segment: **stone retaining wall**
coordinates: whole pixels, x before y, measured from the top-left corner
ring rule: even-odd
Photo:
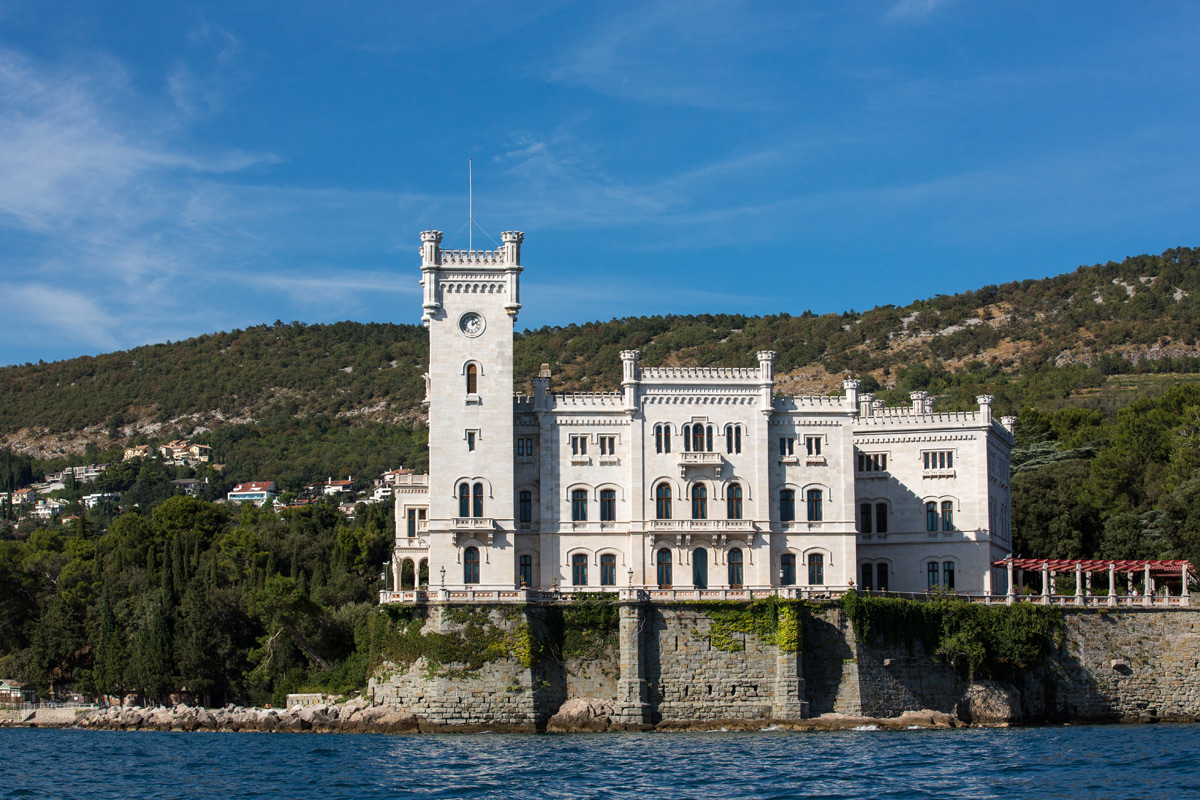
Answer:
[[[409,666],[386,665],[370,685],[375,701],[415,714],[424,730],[445,727],[541,729],[568,699],[588,698],[611,710],[611,724],[635,727],[726,720],[791,721],[828,714],[883,718],[923,709],[985,722],[1163,719],[1200,719],[1200,611],[1064,610],[1064,645],[1055,649],[1048,662],[1022,676],[1017,686],[972,682],[915,645],[887,647],[876,639],[859,642],[839,605],[832,604],[804,614],[800,653],[788,653],[750,632],[735,634],[736,646],[714,646],[712,616],[705,607],[677,604],[622,606],[619,645],[588,661],[544,659],[527,669],[514,657],[495,659],[472,674],[437,674],[422,659]],[[528,606],[523,619],[538,636],[545,636],[544,607]],[[511,614],[496,624],[518,626]],[[426,625],[437,626],[435,615]]]

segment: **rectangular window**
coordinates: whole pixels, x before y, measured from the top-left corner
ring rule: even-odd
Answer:
[[[811,457],[821,456],[822,452],[822,437],[818,436],[805,436],[806,454]]]
[[[810,554],[808,558],[809,585],[823,585],[824,581],[823,564],[823,554]]]
[[[886,533],[888,530],[888,506],[884,503],[878,503],[876,506],[876,529],[878,533]]]
[[[954,468],[954,455],[953,451],[925,451],[923,454],[923,468],[928,471],[937,470],[948,470]]]
[[[609,436],[602,436],[598,438],[600,455],[605,456],[611,456],[615,455],[615,437]]]
[[[780,520],[783,522],[791,522],[795,520],[795,491],[790,489],[784,489],[780,491],[779,499],[780,509]]]
[[[616,586],[616,556],[612,554],[604,554],[600,556],[601,568],[601,578],[600,583],[604,586]]]
[[[533,585],[532,557],[527,555],[521,556],[519,565],[521,585],[527,588]]]
[[[876,576],[876,586],[879,591],[887,591],[889,585],[888,578],[889,574],[888,565],[883,563],[877,565]]]
[[[407,535],[410,539],[416,537],[417,533],[417,509],[409,509],[407,513]]]
[[[938,510],[936,502],[929,501],[925,504],[926,514],[926,529],[930,532],[934,532],[938,530]]]
[[[955,573],[954,562],[950,561],[943,562],[943,584],[946,589],[955,589]]]
[[[587,453],[587,435],[574,435],[570,437],[571,450],[573,456],[585,456]]]
[[[794,455],[794,437],[780,437],[779,442],[779,454],[781,457],[785,457]]]
[[[572,521],[587,521],[587,505],[588,501],[587,494],[587,490],[578,489],[572,491]]]
[[[516,438],[516,454],[520,457],[530,457],[534,455],[532,438]]]
[[[518,514],[520,522],[526,524],[531,523],[532,509],[532,493],[529,491],[521,491],[519,495]]]
[[[470,430],[467,434],[467,446],[469,451],[474,451],[476,443],[476,433]]]
[[[867,473],[876,472],[882,472],[887,470],[887,453],[858,453],[857,460],[858,471]]]
[[[796,568],[795,555],[790,553],[786,553],[781,556],[780,580],[782,586],[790,586],[795,585],[796,579]]]
[[[526,455],[525,450],[525,440],[518,438],[516,441],[516,456],[522,456]]]
[[[860,505],[860,532],[865,533],[873,533],[872,518],[872,507],[868,502]]]
[[[615,490],[606,489],[600,491],[600,520],[610,522],[615,520]]]
[[[861,583],[859,588],[866,591],[870,591],[873,586],[873,582],[874,564],[862,564],[861,575]]]
[[[939,583],[939,567],[938,562],[930,561],[927,566],[927,587],[931,589],[938,587]]]
[[[953,505],[952,501],[943,501],[941,505],[942,527],[942,531],[950,531],[954,530],[953,517]]]
[[[807,519],[811,522],[822,521],[823,517],[822,498],[822,490],[808,490],[806,498],[807,502]]]
[[[588,582],[587,567],[587,556],[582,554],[572,555],[572,581],[575,586],[586,586]]]

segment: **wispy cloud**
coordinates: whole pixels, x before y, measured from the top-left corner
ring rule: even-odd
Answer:
[[[887,11],[886,16],[893,19],[918,20],[928,18],[941,8],[949,4],[954,0],[899,0]]]

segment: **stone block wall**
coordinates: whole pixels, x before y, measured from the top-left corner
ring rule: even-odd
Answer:
[[[422,658],[408,667],[385,665],[370,684],[376,701],[416,714],[425,727],[541,728],[567,699],[593,698],[614,703],[613,721],[624,724],[793,719],[830,713],[887,718],[912,710],[927,709],[955,714],[972,684],[917,643],[887,647],[876,636],[860,642],[838,604],[805,614],[800,653],[785,653],[752,633],[724,632],[721,646],[714,645],[711,610],[685,604],[622,607],[619,647],[608,647],[591,659],[546,657],[528,669],[515,656],[491,661],[473,673],[451,668],[432,671]],[[1200,718],[1200,611],[1065,611],[1064,642],[1045,664],[1022,675],[1014,685],[1025,720],[1082,721]],[[547,638],[546,609],[530,605],[520,615],[493,613],[493,624],[509,630],[526,623],[534,636]],[[437,630],[439,610],[432,608],[425,628]]]

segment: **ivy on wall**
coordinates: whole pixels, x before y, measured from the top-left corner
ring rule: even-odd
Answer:
[[[889,646],[906,645],[911,651],[918,642],[926,654],[937,655],[967,677],[1007,678],[1034,665],[1046,657],[1061,638],[1064,630],[1061,609],[1024,603],[1001,606],[987,606],[949,597],[939,597],[923,602],[894,598],[863,597],[852,591],[843,596],[842,606],[858,637],[864,641],[871,636]]]
[[[800,652],[802,645],[803,616],[809,604],[804,601],[769,599],[747,603],[721,602],[705,602],[687,603],[687,607],[702,610],[711,622],[708,633],[693,630],[693,636],[699,639],[707,638],[713,648],[727,652],[741,652],[745,650],[745,637],[752,634],[761,644],[777,646],[783,652]]]

